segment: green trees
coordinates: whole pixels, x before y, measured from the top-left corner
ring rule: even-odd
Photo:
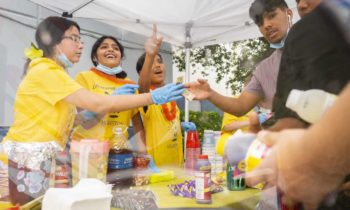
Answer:
[[[189,121],[195,123],[197,130],[198,131],[200,140],[204,139],[203,138],[204,130],[212,130],[217,131],[221,130],[222,116],[215,112],[200,112],[190,111],[189,114]],[[184,112],[180,112],[180,120],[184,122]]]
[[[272,53],[268,43],[262,38],[258,38],[256,39],[252,39],[234,42],[229,44],[220,44],[196,48],[191,50],[190,54],[191,72],[195,73],[198,71],[202,74],[204,78],[208,76],[210,72],[215,71],[216,77],[216,82],[220,82],[225,76],[226,80],[226,87],[230,87],[234,95],[241,92],[245,80],[254,70],[257,63],[258,63]],[[185,71],[185,54],[184,50],[177,50],[173,58],[173,61],[180,71]]]

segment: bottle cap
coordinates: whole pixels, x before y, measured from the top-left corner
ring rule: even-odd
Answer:
[[[198,159],[208,159],[208,155],[202,154],[200,155],[199,155]]]
[[[298,103],[303,91],[298,90],[296,89],[292,89],[287,99],[286,106],[287,107],[293,110],[295,110],[298,104]]]

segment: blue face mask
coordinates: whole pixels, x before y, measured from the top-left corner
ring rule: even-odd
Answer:
[[[119,65],[116,67],[110,68],[101,64],[99,64],[96,66],[96,70],[97,69],[109,75],[115,75],[123,71],[122,67]]]
[[[285,41],[287,37],[289,30],[289,28],[287,32],[287,33],[283,39],[278,43],[270,43],[270,47],[276,49],[280,49],[284,47]]]
[[[284,47],[285,38],[284,38],[280,41],[282,42],[276,43],[270,43],[270,47],[276,49],[280,49]]]
[[[70,61],[64,53],[60,53],[57,58],[58,61],[63,65],[65,69],[68,68],[74,67],[73,66],[74,64]]]

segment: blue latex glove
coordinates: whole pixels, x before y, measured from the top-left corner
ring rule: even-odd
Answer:
[[[185,89],[183,84],[176,84],[172,83],[156,89],[151,92],[151,97],[155,105],[156,104],[163,104],[168,102],[177,100],[183,97],[181,94],[183,93]]]
[[[82,114],[85,121],[86,120],[91,120],[95,118],[97,114],[88,110],[85,110],[79,113]]]
[[[161,172],[159,168],[156,167],[154,162],[153,158],[151,158],[149,164],[149,168],[152,172],[157,173]]]
[[[267,113],[260,113],[258,114],[259,122],[260,124],[264,123],[264,122],[270,118],[271,118],[272,115]]]
[[[181,122],[181,126],[186,132],[189,131],[195,131],[196,129],[196,125],[192,122]]]
[[[139,87],[139,85],[133,84],[128,84],[124,85],[114,90],[115,91],[111,94],[114,95],[131,95],[135,94],[136,91]]]

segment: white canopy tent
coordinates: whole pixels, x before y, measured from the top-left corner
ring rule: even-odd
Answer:
[[[190,48],[258,37],[260,36],[258,29],[249,17],[248,10],[253,0],[29,0],[44,7],[67,16],[71,15],[75,17],[94,19],[111,25],[120,28],[148,36],[151,32],[153,23],[157,24],[159,33],[164,37],[164,41],[168,42],[173,45],[186,48],[186,76],[185,81],[188,82],[190,74],[189,53]],[[292,8],[294,13],[294,20],[297,16],[295,0],[286,0],[290,8]],[[188,121],[188,103],[186,100],[185,111],[185,121]]]

